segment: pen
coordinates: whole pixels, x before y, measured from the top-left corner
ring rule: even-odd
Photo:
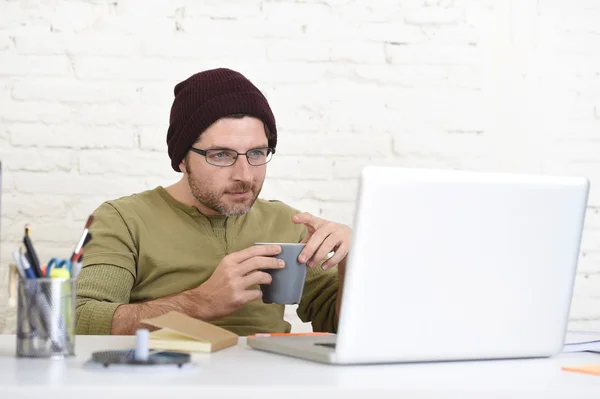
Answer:
[[[14,251],[12,254],[13,258],[15,262],[16,268],[20,277],[23,279],[28,278],[28,276],[26,276],[26,273],[22,264],[20,255],[18,251]]]
[[[23,278],[35,278],[37,277],[31,267],[26,257],[17,251],[13,251],[13,258],[15,261],[19,275]]]
[[[25,255],[34,272],[37,277],[43,277],[38,258],[29,235],[29,226],[28,223],[25,227],[25,235],[23,239],[23,242],[27,251]]]
[[[23,266],[27,277],[30,278],[34,279],[37,278],[35,271],[33,269],[29,263],[29,262],[25,256],[23,256],[21,257]]]

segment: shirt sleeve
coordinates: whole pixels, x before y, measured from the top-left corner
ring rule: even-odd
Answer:
[[[119,305],[129,303],[131,291],[136,277],[137,251],[130,231],[121,215],[111,203],[104,203],[94,211],[95,220],[90,229],[92,238],[84,249],[83,266],[77,278],[76,311],[76,328],[77,334],[90,334],[101,335],[110,334],[114,312]]]
[[[305,323],[310,322],[314,332],[325,332],[336,333],[338,325],[338,318],[336,310],[338,285],[338,278],[337,265],[325,271],[321,268],[324,261],[314,267],[308,269],[302,298],[296,312],[301,321]],[[307,233],[306,228],[303,227],[299,242],[303,240]]]
[[[107,335],[111,334],[113,315],[119,305],[129,303],[131,289],[134,283],[133,276],[125,269],[112,265],[94,265],[82,269],[77,279],[76,318],[76,334]]]
[[[112,265],[122,268],[130,272],[135,279],[137,270],[136,268],[138,253],[137,248],[134,242],[133,235],[121,214],[111,203],[105,202],[94,211],[94,222],[89,230],[93,237],[85,247],[84,252],[83,269],[97,264]]]
[[[338,284],[337,266],[324,271],[320,264],[308,270],[303,295],[300,303],[297,309],[297,313],[300,319],[304,322],[311,322],[314,332],[326,332],[337,333],[338,319],[336,311]]]

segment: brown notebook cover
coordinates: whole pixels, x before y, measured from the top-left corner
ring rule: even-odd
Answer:
[[[163,315],[153,318],[143,320],[141,322],[161,329],[150,333],[150,340],[149,345],[150,349],[156,349],[191,352],[213,352],[238,344],[238,335],[222,328],[175,311],[172,311]]]

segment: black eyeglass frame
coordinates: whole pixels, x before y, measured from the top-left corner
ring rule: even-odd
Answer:
[[[199,149],[194,147],[190,147],[189,150],[198,154],[204,156],[207,163],[213,166],[222,167],[229,167],[234,165],[237,161],[240,155],[244,155],[249,165],[254,166],[261,166],[267,164],[272,158],[276,151],[275,148],[267,147],[261,147],[248,150],[244,153],[240,153],[234,150],[226,148],[217,148],[206,150]],[[227,151],[234,152],[237,154],[232,163],[228,165],[217,165],[212,163],[208,161],[207,155],[209,151]],[[266,162],[259,164],[252,164],[247,154],[252,151],[261,150],[265,149],[267,150],[267,156],[268,160]],[[270,154],[272,157],[268,158]]]

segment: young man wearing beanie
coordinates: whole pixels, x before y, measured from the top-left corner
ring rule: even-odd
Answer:
[[[336,332],[346,256],[350,245],[351,231],[347,226],[331,222],[297,210],[281,202],[258,199],[266,174],[266,166],[275,152],[277,141],[276,123],[266,98],[251,82],[238,72],[222,68],[197,73],[175,86],[167,139],[168,151],[173,169],[184,174],[180,181],[166,188],[161,187],[103,203],[94,211],[95,219],[91,229],[93,239],[85,248],[84,265],[77,280],[77,334],[132,334],[143,325],[141,320],[175,310],[222,327],[243,336],[261,332],[290,332],[290,324],[283,319],[284,305],[262,303],[259,285],[271,283],[270,274],[260,270],[284,267],[272,256],[281,251],[277,245],[253,246],[254,242],[305,242],[306,246],[299,258],[309,264],[303,295],[297,313],[302,321],[311,322],[314,331]]]

